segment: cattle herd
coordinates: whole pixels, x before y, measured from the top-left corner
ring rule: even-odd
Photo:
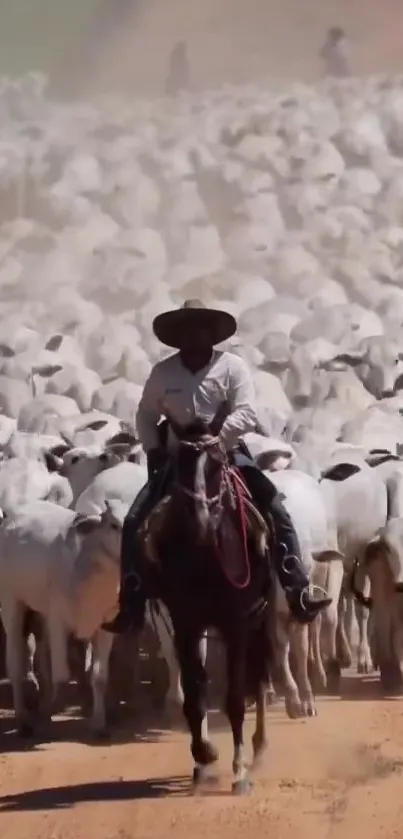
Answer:
[[[312,583],[328,591],[333,601],[310,630],[291,624],[282,590],[275,592],[276,666],[267,695],[282,687],[288,716],[315,715],[314,693],[320,690],[342,691],[341,671],[376,672],[381,691],[394,692],[401,687],[403,560],[403,244],[403,78],[385,76],[324,81],[314,88],[299,84],[282,89],[260,84],[149,101],[109,97],[90,102],[57,103],[47,96],[46,81],[34,73],[18,82],[2,81],[0,89],[0,601],[5,640],[1,669],[11,680],[17,729],[26,734],[50,716],[56,697],[71,678],[72,661],[79,661],[77,678],[91,689],[91,726],[96,733],[105,732],[110,655],[115,643],[125,673],[133,659],[134,639],[116,641],[99,627],[116,610],[121,524],[129,505],[146,480],[144,456],[135,440],[134,416],[146,376],[164,351],[151,332],[153,316],[194,296],[238,316],[238,336],[230,345],[253,367],[262,433],[248,435],[249,449],[280,488],[295,525]],[[169,678],[164,697],[168,709],[181,701],[181,689],[168,618],[156,603],[146,618],[157,642],[153,665],[165,658]]]

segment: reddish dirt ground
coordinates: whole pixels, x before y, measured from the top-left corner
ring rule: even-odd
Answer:
[[[214,793],[196,797],[190,793],[189,776],[192,767],[188,737],[185,733],[151,729],[146,734],[126,736],[117,742],[95,746],[79,742],[85,733],[85,722],[63,719],[52,726],[53,742],[25,750],[12,733],[4,733],[0,739],[1,751],[0,827],[2,839],[110,839],[132,837],[139,839],[164,839],[171,834],[177,839],[264,837],[311,839],[357,839],[359,834],[367,839],[401,839],[403,819],[402,783],[403,761],[403,703],[398,699],[386,701],[376,698],[376,685],[361,685],[352,679],[347,682],[345,699],[319,699],[319,717],[312,720],[288,721],[281,703],[269,710],[270,748],[265,766],[255,779],[253,791],[249,797],[235,798],[230,793],[231,736],[212,715],[213,738],[220,748],[220,786]],[[252,732],[252,719],[247,724],[248,742]]]

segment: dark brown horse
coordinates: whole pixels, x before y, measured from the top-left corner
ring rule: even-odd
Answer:
[[[211,626],[221,635],[226,650],[227,672],[226,710],[232,730],[234,746],[233,767],[234,776],[233,793],[246,792],[251,787],[244,752],[243,730],[246,698],[253,698],[256,704],[256,729],[252,739],[255,765],[266,748],[265,691],[271,657],[271,608],[269,602],[273,592],[268,551],[271,534],[252,504],[248,492],[236,470],[229,465],[226,454],[205,434],[189,434],[180,444],[172,466],[172,483],[167,496],[156,507],[142,530],[142,556],[137,565],[141,582],[137,594],[140,609],[144,604],[144,598],[159,598],[166,604],[172,621],[184,695],[184,714],[191,733],[191,749],[195,764],[193,776],[196,784],[208,778],[208,767],[218,759],[218,753],[207,737],[206,698],[207,676],[199,651],[199,641],[204,631]]]

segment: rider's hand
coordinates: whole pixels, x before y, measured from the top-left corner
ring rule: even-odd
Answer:
[[[205,434],[207,435],[203,435],[202,439],[203,445],[206,448],[212,448],[220,446],[221,440],[220,442],[220,437],[209,434]]]

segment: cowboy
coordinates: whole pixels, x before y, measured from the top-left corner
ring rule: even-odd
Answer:
[[[125,520],[122,539],[120,610],[115,619],[102,627],[111,632],[118,633],[137,628],[132,625],[130,578],[137,575],[133,572],[134,541],[140,524],[144,522],[155,505],[168,490],[167,469],[170,454],[178,445],[178,440],[171,426],[166,426],[164,443],[161,437],[161,416],[169,417],[176,427],[187,427],[197,418],[205,420],[212,432],[206,443],[216,447],[217,442],[229,452],[241,473],[259,512],[266,521],[271,513],[277,543],[274,560],[280,582],[285,590],[290,609],[294,617],[301,622],[310,622],[331,600],[311,600],[308,580],[303,569],[298,539],[289,516],[274,485],[251,459],[237,449],[241,437],[256,428],[255,394],[252,376],[245,362],[239,356],[214,348],[234,335],[237,327],[236,321],[229,313],[204,307],[200,301],[190,299],[179,309],[161,314],[153,322],[154,333],[162,343],[179,351],[155,365],[145,385],[136,418],[137,433],[147,455],[149,482],[133,505]]]
[[[165,84],[165,93],[169,96],[173,96],[182,91],[190,89],[190,64],[187,49],[186,41],[182,40],[176,43],[170,54],[168,73]]]
[[[321,50],[320,55],[324,64],[326,75],[342,78],[347,77],[351,75],[349,64],[349,53],[347,37],[344,28],[337,26],[333,26],[328,30],[324,44]]]

